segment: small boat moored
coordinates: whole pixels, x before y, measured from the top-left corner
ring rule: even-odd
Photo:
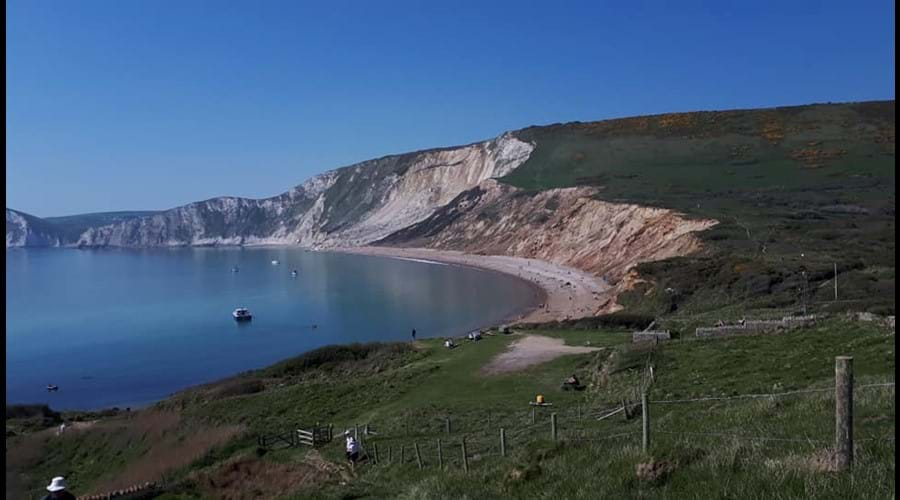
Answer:
[[[297,277],[298,275],[298,271],[296,270],[292,270],[291,272],[291,276],[293,277]]]
[[[233,274],[234,273],[238,273],[239,272],[239,268],[236,266],[235,265],[232,269]]]
[[[57,385],[49,384],[47,386],[47,391],[49,392],[54,391],[58,391],[59,387]]]
[[[251,320],[252,316],[249,310],[245,308],[238,308],[233,311],[232,315],[236,321],[244,321]]]
[[[279,265],[279,261],[277,260],[272,260],[271,263],[273,265]]]

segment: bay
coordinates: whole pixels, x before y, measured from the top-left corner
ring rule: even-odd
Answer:
[[[96,409],[110,407],[137,407],[161,399],[181,389],[270,364],[324,345],[356,342],[409,340],[413,328],[419,338],[453,336],[508,318],[538,300],[535,290],[515,277],[463,267],[357,255],[307,251],[292,247],[127,249],[8,249],[6,257],[6,375],[7,403],[46,403],[55,409]],[[230,314],[236,307],[248,307],[254,320],[237,324]],[[46,392],[47,383],[60,386],[58,392]]]

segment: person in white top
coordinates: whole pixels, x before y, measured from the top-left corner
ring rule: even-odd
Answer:
[[[355,465],[358,459],[359,455],[359,445],[357,441],[350,433],[350,431],[345,431],[346,443],[346,455],[349,462],[351,466]]]

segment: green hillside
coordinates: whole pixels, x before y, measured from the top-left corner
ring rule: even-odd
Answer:
[[[717,219],[721,224],[701,234],[707,249],[699,255],[639,266],[639,273],[653,283],[620,300],[633,309],[656,314],[717,312],[739,315],[744,309],[797,308],[803,299],[819,308],[851,308],[885,312],[893,311],[894,294],[895,132],[895,101],[848,104],[825,104],[767,109],[667,114],[588,123],[574,123],[527,128],[515,134],[537,145],[528,161],[502,181],[529,190],[589,185],[597,187],[603,200],[673,208],[692,216]],[[835,263],[839,271],[839,300],[853,302],[823,303],[835,299],[831,283]]]
[[[631,345],[629,332],[545,330],[486,335],[481,342],[462,342],[458,349],[446,350],[438,338],[410,344],[378,344],[325,347],[267,368],[183,392],[142,412],[110,412],[104,415],[65,415],[89,421],[61,436],[34,428],[51,417],[21,418],[26,409],[7,409],[7,498],[24,498],[22,491],[38,492],[49,477],[65,473],[76,493],[110,491],[161,474],[165,485],[160,499],[239,498],[787,498],[889,498],[894,491],[894,334],[877,323],[834,318],[789,334],[674,342],[660,345]],[[852,472],[829,472],[827,454],[834,441],[834,356],[854,355],[856,460]],[[559,337],[569,344],[605,347],[596,353],[569,355],[507,375],[486,375],[479,369],[525,334]],[[345,463],[341,436],[314,452],[304,447],[273,446],[267,451],[258,447],[257,436],[283,433],[317,423],[333,424],[336,432],[370,425],[371,434],[362,438],[371,459],[353,469]],[[596,419],[624,402],[636,402],[635,389],[645,382],[650,363],[656,368],[648,392],[651,402],[651,448],[646,454],[641,449],[641,416],[620,414],[601,420]],[[562,391],[559,382],[574,372],[588,387],[583,392]],[[542,393],[553,406],[537,409],[532,424],[529,402]],[[499,428],[505,428],[508,457],[500,457]],[[465,473],[460,446],[465,436],[469,471]],[[550,419],[557,414],[558,442],[552,440]],[[730,399],[663,404],[706,397]],[[746,398],[742,395],[779,393],[778,397]],[[437,440],[442,440],[442,457],[438,459]],[[420,470],[414,449],[418,446],[422,465]]]
[[[67,238],[72,239],[76,238],[88,228],[101,226],[118,222],[134,218],[149,216],[160,212],[157,211],[116,211],[114,212],[104,212],[72,215],[68,216],[48,217],[43,218],[43,221],[50,224],[59,232]]]

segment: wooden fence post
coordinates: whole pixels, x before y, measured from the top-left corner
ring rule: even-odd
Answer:
[[[405,464],[405,446],[403,445],[401,445],[400,450],[400,461],[401,465]]]
[[[646,392],[641,394],[642,414],[642,451],[647,454],[650,444],[650,423],[649,406]]]
[[[389,452],[388,462],[389,464],[393,464],[392,450],[392,446],[389,446],[388,452]]]
[[[464,438],[463,436],[461,445],[462,455],[464,470],[466,473],[469,471],[466,446],[465,440],[465,436]]]
[[[854,358],[847,356],[837,356],[835,360],[835,441],[836,465],[837,469],[842,471],[851,468],[853,460],[853,370],[852,363]]]
[[[420,453],[419,448],[417,443],[414,443],[414,448],[415,450],[418,467],[420,470],[424,467],[423,466]]]
[[[377,444],[373,444],[374,462],[377,466],[378,462],[378,455]]]
[[[535,424],[535,419],[536,409],[533,407],[531,411],[531,424]]]
[[[441,470],[443,469],[442,448],[442,444],[441,439],[437,439],[437,443],[438,463]]]
[[[446,432],[448,435],[451,434],[451,421],[449,417],[447,417],[446,420]]]
[[[553,441],[556,441],[558,436],[557,431],[557,414],[552,412],[551,417],[551,432]]]
[[[506,457],[506,446],[505,429],[501,427],[500,430],[500,447],[501,455],[502,457]]]

